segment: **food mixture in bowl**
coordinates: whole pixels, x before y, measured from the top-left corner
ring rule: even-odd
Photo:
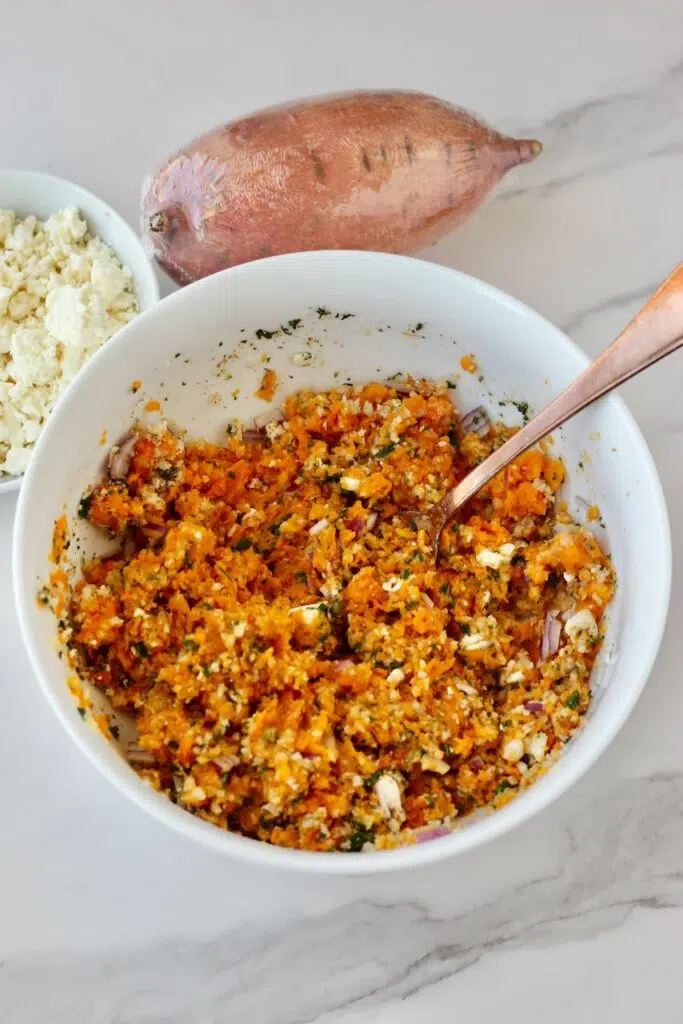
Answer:
[[[442,835],[470,812],[503,804],[542,773],[581,724],[590,701],[590,673],[601,642],[601,619],[616,586],[610,562],[590,532],[573,522],[555,495],[564,477],[563,464],[546,450],[528,452],[484,489],[442,537],[438,565],[426,534],[401,511],[431,505],[512,432],[479,410],[461,419],[445,386],[424,381],[299,393],[285,400],[281,420],[256,431],[230,427],[224,446],[184,441],[166,428],[136,429],[111,453],[108,479],[82,498],[81,512],[94,526],[122,539],[119,553],[89,562],[71,595],[62,630],[79,673],[104,691],[116,710],[133,715],[139,735],[131,760],[141,777],[180,806],[219,826],[274,844],[314,851],[381,849]]]

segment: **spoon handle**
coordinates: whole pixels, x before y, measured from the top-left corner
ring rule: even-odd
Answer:
[[[515,458],[602,396],[683,345],[683,262],[677,267],[612,343],[587,369],[541,412],[447,493],[440,504],[440,513],[444,524],[468,500]]]

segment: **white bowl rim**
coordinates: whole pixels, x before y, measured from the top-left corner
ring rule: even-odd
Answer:
[[[280,847],[227,832],[184,811],[157,794],[132,775],[130,780],[118,777],[87,743],[85,731],[76,728],[77,721],[63,711],[39,662],[23,598],[25,583],[20,554],[24,541],[23,530],[24,512],[39,460],[32,459],[26,473],[26,486],[22,488],[16,510],[12,550],[14,592],[21,631],[33,670],[52,708],[65,729],[82,753],[117,789],[158,820],[209,848],[258,867],[343,876],[379,874],[430,864],[469,851],[526,822],[567,792],[596,762],[626,722],[651,674],[666,624],[671,589],[672,557],[670,524],[662,485],[652,456],[640,430],[628,408],[619,396],[611,393],[603,401],[611,403],[622,423],[627,444],[641,456],[644,488],[649,495],[657,521],[653,533],[661,547],[659,600],[654,610],[655,629],[642,641],[647,648],[643,671],[610,719],[582,757],[570,756],[563,759],[563,771],[550,770],[544,778],[544,788],[532,786],[519,798],[468,827],[434,841],[369,854],[319,853]],[[352,250],[320,250],[274,256],[229,268],[192,284],[170,295],[125,326],[108,345],[114,344],[140,320],[159,308],[182,303],[186,290],[210,290],[217,285],[213,278],[240,277],[259,265],[297,263],[304,268],[324,256],[327,261],[384,260],[388,265],[408,262],[428,266],[459,279],[470,289],[541,323],[578,364],[585,368],[591,361],[578,345],[542,315],[505,292],[459,270],[408,256]],[[69,390],[88,387],[89,374],[95,373],[104,349],[100,349],[81,371]],[[49,434],[50,425],[65,414],[59,402],[38,441],[41,448]]]
[[[145,266],[145,289],[150,295],[153,301],[145,308],[150,308],[160,300],[160,284],[154,269],[154,265],[145,248],[144,244],[127,220],[104,200],[83,186],[66,178],[42,171],[11,168],[2,168],[0,172],[0,186],[4,180],[17,179],[31,180],[37,183],[54,184],[71,190],[74,194],[74,201],[72,205],[77,205],[88,218],[88,205],[97,206],[116,220],[120,229],[128,235],[131,243],[135,243],[142,257],[141,266]],[[26,474],[15,475],[0,474],[0,497],[4,494],[11,493],[19,489]],[[136,271],[133,276],[137,281],[142,275]],[[83,203],[79,204],[76,198],[80,195],[84,199]]]

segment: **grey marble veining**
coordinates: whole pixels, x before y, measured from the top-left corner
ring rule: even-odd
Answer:
[[[430,869],[374,879],[326,879],[264,873],[225,860],[161,828],[99,778],[62,732],[34,682],[18,634],[8,575],[14,501],[0,499],[0,776],[0,1023],[7,1024],[450,1024],[456,1021],[513,1024],[600,1022],[679,1024],[683,1019],[683,711],[680,566],[683,555],[683,484],[679,446],[683,431],[683,356],[677,355],[623,388],[660,470],[672,521],[675,568],[670,621],[652,678],[635,711],[609,750],[571,793],[523,827],[486,847]],[[512,174],[472,220],[428,252],[430,258],[480,276],[531,304],[595,355],[683,254],[683,5],[677,0],[526,0],[447,4],[440,0],[349,0],[345,3],[195,0],[192,5],[122,0],[114,7],[75,0],[24,7],[0,0],[3,49],[0,84],[12,100],[3,110],[0,164],[50,170],[92,187],[135,224],[139,181],[171,149],[214,123],[288,97],[362,86],[423,88],[474,109],[502,130],[543,139],[543,157]]]
[[[45,1021],[98,1024],[180,1024],[190,1019],[212,1024],[232,1019],[258,1024],[299,1024],[324,1021],[339,1011],[364,1010],[407,1001],[493,957],[520,949],[560,947],[609,935],[637,911],[683,910],[683,861],[681,855],[681,828],[683,824],[683,773],[626,780],[582,810],[580,816],[567,824],[561,855],[555,869],[461,914],[442,916],[437,908],[409,898],[384,905],[364,899],[303,921],[292,919],[271,928],[229,927],[217,938],[188,942],[176,937],[166,942],[102,955],[86,951],[10,957],[0,967],[0,992],[11,1012],[4,1020],[40,1024]]]

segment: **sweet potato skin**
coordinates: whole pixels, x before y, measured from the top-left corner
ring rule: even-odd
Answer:
[[[184,284],[233,265],[276,254],[313,249],[362,249],[393,252],[413,252],[435,241],[466,219],[510,168],[534,158],[542,148],[537,141],[507,139],[464,110],[425,94],[390,91],[349,93],[298,102],[266,110],[206,133],[170,158],[142,188],[142,232],[158,261],[176,282]]]

